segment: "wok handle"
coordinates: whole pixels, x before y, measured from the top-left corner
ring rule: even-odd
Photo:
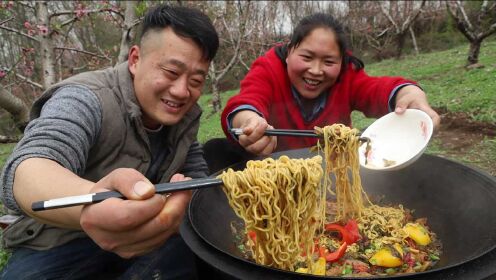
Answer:
[[[39,211],[83,205],[91,204],[100,202],[109,198],[113,198],[128,199],[117,191],[107,191],[105,192],[101,192],[82,195],[65,197],[43,201],[39,201],[32,203],[32,211]],[[156,184],[155,187],[155,192],[160,194],[186,190],[197,189],[221,185],[223,183],[222,180],[215,178],[203,178],[177,182]]]

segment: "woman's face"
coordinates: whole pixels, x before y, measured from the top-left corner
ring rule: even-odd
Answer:
[[[340,72],[342,62],[342,58],[334,32],[327,28],[320,27],[315,29],[301,41],[299,45],[295,48],[290,49],[286,60],[288,73],[291,84],[295,87],[302,96],[307,99],[313,99],[319,96],[325,90],[331,87],[335,83]]]

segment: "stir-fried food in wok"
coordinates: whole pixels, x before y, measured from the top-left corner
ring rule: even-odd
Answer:
[[[401,205],[389,206],[380,206],[372,203],[362,188],[359,174],[358,149],[358,131],[342,125],[334,125],[322,128],[316,128],[316,132],[323,135],[323,140],[319,141],[317,148],[324,156],[325,167],[323,172],[321,165],[322,158],[318,156],[310,159],[290,159],[284,156],[277,160],[271,159],[248,162],[245,170],[239,171],[228,170],[219,176],[224,182],[224,190],[231,206],[245,224],[245,229],[233,226],[239,248],[246,257],[260,264],[302,273],[332,276],[354,276],[393,275],[423,271],[435,265],[441,254],[441,243],[429,228],[425,218],[414,219],[412,213]]]

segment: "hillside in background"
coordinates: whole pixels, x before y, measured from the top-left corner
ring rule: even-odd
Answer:
[[[427,93],[431,104],[441,116],[442,120],[441,127],[434,135],[427,152],[455,160],[484,170],[496,176],[496,39],[483,43],[480,59],[483,68],[468,70],[464,68],[468,45],[464,44],[447,50],[423,54],[416,56],[410,55],[401,60],[389,59],[378,63],[366,64],[365,68],[368,74],[376,76],[390,75],[395,76],[403,76],[417,81]],[[209,106],[210,95],[204,94],[200,99],[200,103],[205,112],[203,116],[199,136],[199,140],[203,143],[209,139],[224,136],[220,126],[220,113],[209,116],[211,109]],[[371,123],[374,119],[366,119],[360,112],[353,112],[353,123],[356,128],[363,129]],[[223,105],[232,95],[236,94],[238,89],[222,93],[221,97]]]

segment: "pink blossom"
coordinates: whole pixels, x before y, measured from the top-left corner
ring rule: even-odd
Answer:
[[[46,35],[48,34],[48,30],[47,26],[43,25],[37,25],[38,31],[41,33],[39,34]]]
[[[0,70],[0,78],[2,78],[6,76],[6,72],[2,70]]]
[[[30,23],[31,22],[26,21],[25,23],[24,21],[24,27],[29,30],[30,29],[32,29],[32,27]]]
[[[28,54],[32,52],[34,52],[34,48],[27,48],[23,47],[21,48],[24,54]]]
[[[33,75],[34,69],[32,66],[28,66],[24,68],[23,71],[25,76],[27,77],[31,77]]]
[[[76,16],[77,18],[81,18],[81,17],[85,16],[86,12],[85,7],[83,4],[78,4],[76,10],[75,8]]]

